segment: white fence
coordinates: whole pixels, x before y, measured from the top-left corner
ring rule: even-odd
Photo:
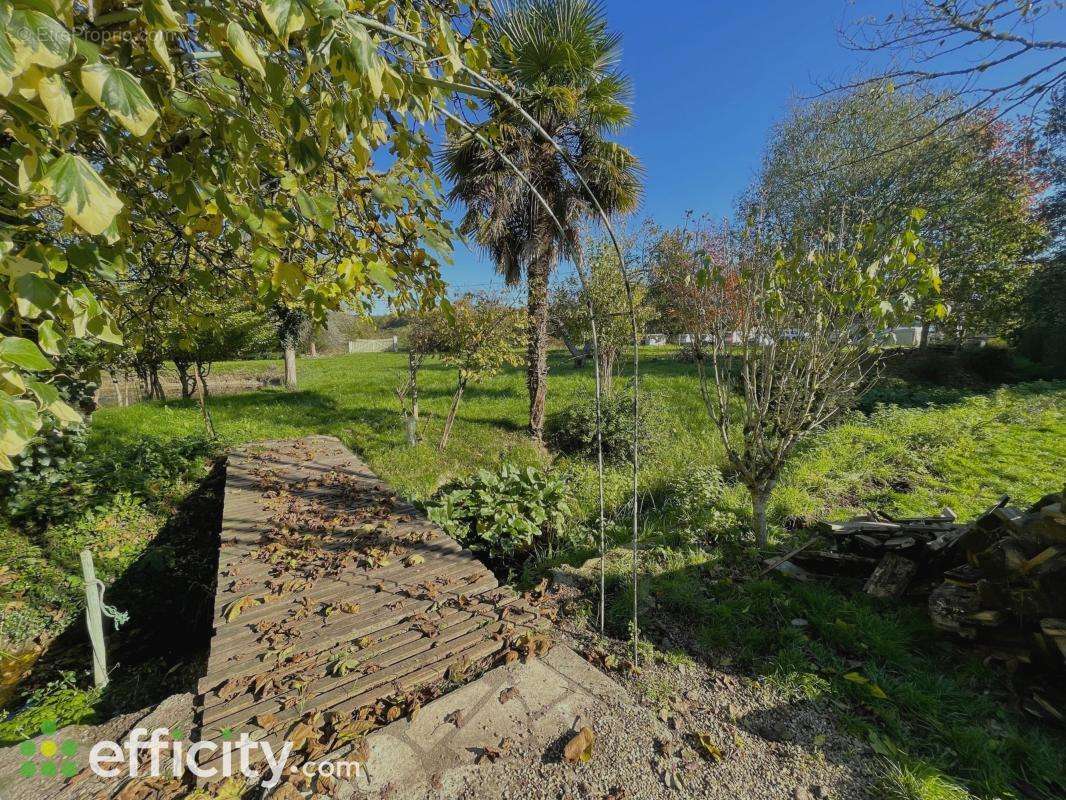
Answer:
[[[387,339],[361,339],[348,342],[348,350],[349,354],[360,353],[387,352],[398,352],[398,338],[394,336]]]

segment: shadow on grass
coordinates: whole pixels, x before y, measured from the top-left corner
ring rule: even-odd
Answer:
[[[108,586],[105,602],[129,613],[129,621],[116,632],[105,619],[110,682],[101,697],[101,712],[107,717],[156,704],[173,693],[193,691],[206,663],[210,638],[225,476],[224,460],[219,459],[197,488],[182,501],[141,554]],[[92,660],[83,614],[78,614],[67,628],[51,642],[35,666],[31,682],[40,685],[68,670],[83,672]]]

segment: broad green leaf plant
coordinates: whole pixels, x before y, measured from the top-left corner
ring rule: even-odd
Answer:
[[[441,295],[439,259],[447,256],[452,231],[444,220],[427,128],[449,98],[459,68],[485,68],[487,59],[477,40],[485,27],[486,0],[263,0],[259,1],[145,0],[138,4],[52,0],[0,0],[0,463],[8,471],[47,416],[66,424],[79,417],[48,388],[56,360],[73,339],[135,344],[151,325],[155,308],[183,309],[195,295],[242,298],[250,310],[282,301],[320,317],[333,308],[363,304],[386,292],[399,303]],[[114,309],[130,291],[139,296],[129,307],[148,309],[120,332]],[[381,33],[380,24],[430,43],[429,53],[395,33]]]

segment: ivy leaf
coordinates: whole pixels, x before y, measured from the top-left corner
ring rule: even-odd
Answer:
[[[114,218],[123,207],[123,203],[113,191],[81,156],[66,153],[55,160],[42,178],[41,185],[44,190],[55,197],[68,216],[89,234],[98,235],[108,228]]]
[[[12,44],[6,35],[0,33],[0,96],[6,96],[11,92],[14,78],[21,74],[23,67],[19,65]]]
[[[5,456],[14,456],[20,454],[34,434],[40,429],[42,423],[34,401],[14,398],[0,392],[0,452]],[[8,470],[13,468],[9,459],[0,459],[0,468]]]
[[[165,33],[161,30],[156,30],[151,33],[148,42],[150,51],[152,55],[160,65],[164,67],[170,78],[171,85],[173,88],[175,71],[166,46],[166,38]]]
[[[0,340],[0,359],[9,364],[33,371],[50,371],[54,368],[52,362],[44,356],[37,344],[24,338],[9,336]]]
[[[293,294],[298,293],[307,281],[307,277],[299,265],[291,262],[281,261],[275,265],[271,281],[272,286],[276,289],[286,289]]]
[[[306,24],[306,18],[299,0],[261,0],[260,7],[264,17],[271,29],[283,44],[287,45],[290,35],[304,28]]]
[[[61,339],[59,334],[55,329],[55,323],[51,320],[46,320],[38,326],[37,334],[39,347],[46,353],[58,356],[61,352]]]
[[[179,32],[183,30],[184,26],[181,19],[167,0],[145,0],[142,7],[143,16],[150,26],[162,31]]]
[[[74,120],[74,111],[71,97],[62,78],[58,75],[49,75],[41,78],[38,83],[37,88],[40,99],[45,107],[54,126],[59,127]]]
[[[31,273],[22,275],[14,280],[12,284],[12,292],[19,315],[29,319],[38,318],[54,305],[59,295],[59,287],[52,281],[35,274]]]
[[[265,71],[257,50],[245,31],[238,23],[230,21],[226,30],[226,38],[235,56],[242,64],[256,72],[265,81]]]
[[[195,96],[180,90],[176,90],[171,96],[171,105],[180,113],[186,116],[193,117],[199,117],[203,119],[209,119],[213,116],[211,110],[205,102]]]
[[[86,65],[81,68],[81,85],[97,104],[106,110],[135,136],[144,136],[157,119],[158,114],[136,78],[129,73],[104,62]]]
[[[22,373],[15,369],[5,367],[0,369],[0,391],[13,396],[20,396],[26,391],[27,385]]]
[[[393,279],[393,273],[383,261],[379,260],[375,260],[367,264],[367,270],[371,281],[381,287],[386,291],[392,291],[395,287]]]
[[[47,407],[61,399],[57,388],[51,384],[36,380],[31,379],[26,381],[26,385],[35,396],[42,407]]]
[[[15,62],[24,68],[32,64],[52,69],[58,68],[66,64],[74,56],[74,46],[72,37],[65,27],[57,20],[41,12],[29,10],[17,10],[12,13],[7,33],[10,38]]]
[[[59,422],[62,427],[78,424],[82,422],[82,417],[72,407],[62,400],[57,400],[47,406],[47,411],[51,413]]]

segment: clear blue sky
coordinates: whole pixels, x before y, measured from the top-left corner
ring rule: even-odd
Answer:
[[[841,25],[861,15],[899,11],[900,0],[676,0],[650,4],[644,0],[605,0],[610,26],[622,34],[623,68],[633,81],[635,122],[620,138],[642,161],[645,168],[645,194],[638,218],[649,216],[664,225],[678,223],[686,209],[721,216],[728,214],[735,198],[754,177],[771,125],[784,115],[790,100],[814,94],[822,83],[851,76],[861,63],[859,55],[844,48],[837,37]],[[458,245],[453,266],[445,267],[444,276],[456,291],[500,285],[490,261]],[[1060,34],[1066,21],[1059,18],[1054,26]]]

